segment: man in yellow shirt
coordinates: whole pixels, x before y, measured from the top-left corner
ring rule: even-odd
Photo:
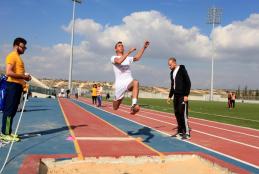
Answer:
[[[12,132],[12,127],[13,119],[17,111],[17,110],[20,100],[21,95],[23,90],[23,86],[25,85],[25,81],[30,81],[32,76],[25,74],[25,69],[23,61],[20,56],[20,55],[25,54],[24,53],[26,49],[26,45],[27,41],[25,39],[21,38],[16,38],[13,43],[13,50],[6,58],[6,74],[8,78],[7,80],[6,95],[4,101],[4,105],[2,123],[2,133],[0,137],[0,139],[4,140],[5,141],[19,141],[19,139],[17,135],[13,135]]]

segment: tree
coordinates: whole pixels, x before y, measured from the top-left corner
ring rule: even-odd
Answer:
[[[259,98],[259,89],[257,89],[255,94],[256,98],[257,101]]]
[[[236,92],[236,97],[239,98],[241,97],[240,86],[238,86],[238,88]]]
[[[244,89],[244,91],[243,96],[246,97],[248,96],[248,89],[247,84]]]
[[[251,89],[249,89],[248,92],[249,99],[252,99],[253,97],[253,90]]]

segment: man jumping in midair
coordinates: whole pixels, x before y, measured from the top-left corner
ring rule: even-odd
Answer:
[[[115,75],[115,98],[113,102],[113,109],[116,110],[118,109],[124,97],[125,92],[130,91],[132,91],[132,104],[130,113],[132,114],[136,114],[139,110],[140,108],[138,104],[137,104],[139,89],[139,83],[138,81],[133,79],[130,68],[130,64],[136,61],[140,60],[145,50],[149,45],[149,41],[145,41],[143,48],[139,50],[139,52],[133,57],[128,56],[137,49],[135,48],[131,48],[128,52],[124,53],[124,48],[123,44],[120,40],[119,42],[117,42],[115,46],[116,56],[112,56],[111,58],[111,62],[112,62]]]

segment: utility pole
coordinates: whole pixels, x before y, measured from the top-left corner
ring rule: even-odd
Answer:
[[[71,92],[72,90],[72,77],[73,61],[73,51],[74,39],[74,35],[75,19],[75,11],[76,3],[81,3],[81,0],[72,0],[73,2],[73,7],[72,20],[72,24],[71,39],[71,48],[70,59],[69,74],[69,79],[68,88]]]
[[[212,32],[214,29],[216,24],[217,25],[221,23],[221,21],[222,9],[214,7],[208,9],[208,24],[212,24]],[[213,101],[213,94],[214,88],[213,90],[214,82],[214,64],[215,52],[215,48],[214,39],[213,37],[211,38],[212,44],[212,49],[211,66],[211,80],[210,97],[210,101]]]

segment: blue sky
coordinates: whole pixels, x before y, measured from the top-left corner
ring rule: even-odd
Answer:
[[[148,12],[145,16],[154,16],[170,22],[171,25],[177,28],[181,27],[185,30],[180,32],[192,32],[193,26],[198,30],[188,36],[189,39],[192,35],[197,35],[209,39],[211,32],[211,26],[206,24],[208,8],[214,5],[223,9],[223,15],[221,27],[217,32],[218,38],[223,37],[223,33],[227,31],[229,32],[228,27],[236,21],[244,21],[249,18],[251,14],[259,14],[259,0],[150,0],[83,0],[82,4],[77,5],[76,10],[76,17],[84,20],[91,19],[93,24],[101,27],[101,31],[96,31],[96,35],[108,36],[104,35],[111,30],[122,27],[121,32],[126,28],[122,26],[138,25],[134,23],[127,24],[123,19],[127,16],[137,20],[141,12]],[[72,16],[72,0],[0,0],[0,55],[3,61],[9,50],[6,50],[16,36],[21,36],[27,39],[29,48],[24,56],[36,58],[28,63],[29,71],[39,77],[66,78],[68,73],[66,71],[58,74],[50,70],[51,73],[46,73],[44,67],[34,65],[33,61],[38,58],[44,63],[44,57],[53,56],[60,53],[56,49],[59,44],[63,44],[64,48],[60,49],[67,49],[70,42],[69,24]],[[251,86],[251,88],[259,88],[259,82],[254,82],[254,80],[244,80],[245,77],[242,69],[250,69],[245,73],[253,74],[258,73],[257,69],[259,62],[255,60],[259,53],[255,51],[255,45],[241,45],[243,52],[239,54],[241,55],[252,49],[253,56],[248,55],[251,59],[252,63],[243,67],[243,63],[242,58],[234,59],[234,65],[229,52],[233,47],[224,47],[227,43],[219,43],[219,60],[224,60],[215,65],[215,70],[229,75],[219,74],[215,73],[215,86],[218,88],[235,88],[246,85]],[[198,55],[192,56],[179,53],[175,53],[180,57],[187,57],[182,59],[180,63],[186,64],[193,78],[195,88],[209,88],[210,59],[203,59],[204,55]],[[168,86],[166,58],[167,54],[162,53],[163,59],[155,59],[161,53],[151,51],[147,53],[147,57],[151,57],[150,61],[144,60],[140,63],[140,69],[136,66],[136,76],[143,78],[151,71],[157,68],[161,68],[164,74],[159,74],[166,79],[162,84],[151,77],[142,82],[147,85]],[[85,45],[84,43],[97,44],[93,39],[101,39],[97,36],[93,38],[92,33],[88,33],[87,26],[84,27],[81,33],[76,31],[75,40],[75,45],[80,49],[85,48],[86,50],[91,49],[92,53],[102,57],[106,54],[112,54],[112,47],[113,43],[111,41],[111,51],[106,51],[107,47],[103,45],[97,48]],[[78,66],[78,72],[74,72],[74,78],[84,80],[102,80],[113,81],[113,72],[108,68],[110,76],[103,76],[99,73],[87,72],[82,76],[79,70],[84,71],[83,67],[79,67],[80,63],[76,62],[74,67]],[[91,66],[86,63],[93,60],[80,58],[86,66]],[[231,69],[233,76],[230,75],[225,65],[236,68]],[[251,24],[245,32],[254,32]],[[238,23],[233,29],[242,30]],[[129,42],[130,46],[141,41]],[[139,31],[146,26],[139,26]],[[172,39],[168,41],[167,45],[171,44]],[[206,45],[206,41],[202,41],[202,45]],[[204,78],[200,78],[200,74],[204,74]],[[106,60],[103,58],[99,63],[99,64]],[[146,73],[140,71],[141,67]],[[224,83],[229,80],[232,83]],[[85,21],[78,21],[84,24]],[[245,21],[241,26],[246,25]],[[197,45],[201,42],[197,40]],[[157,47],[152,47],[153,51]],[[57,57],[62,57],[62,55],[57,55]],[[203,79],[208,79],[205,83]],[[134,33],[133,29],[129,32]],[[46,58],[46,62],[50,61]]]
[[[206,23],[207,19],[207,12],[208,8],[214,5],[223,9],[223,14],[222,25],[225,25],[233,21],[246,19],[251,13],[258,13],[259,0],[249,0],[249,2],[245,0],[122,0],[83,0],[83,3],[77,6],[77,11],[76,16],[80,18],[89,18],[93,19],[99,23],[113,25],[120,24],[123,17],[137,11],[155,10],[159,11],[175,23],[189,28],[196,25],[204,34],[209,35],[212,28]],[[72,0],[1,0],[0,5],[0,19],[1,23],[0,34],[1,38],[0,43],[10,43],[15,36],[22,35],[27,38],[31,43],[35,44],[48,45],[63,42],[69,42],[70,40],[68,33],[62,32],[61,27],[62,25],[66,25],[71,19],[72,13]],[[39,37],[43,35],[47,37]]]

